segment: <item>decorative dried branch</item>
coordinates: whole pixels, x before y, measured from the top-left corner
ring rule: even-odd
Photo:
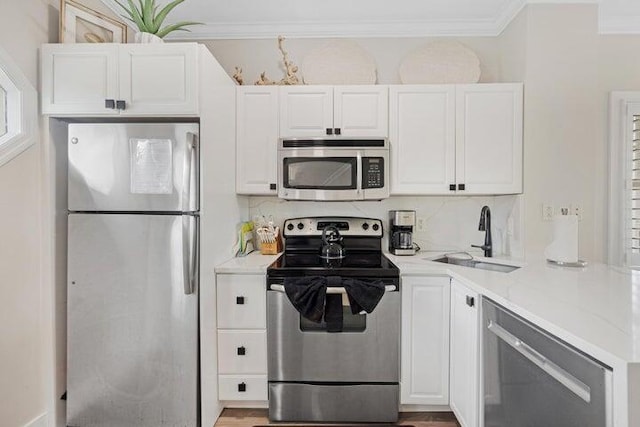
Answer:
[[[236,67],[235,68],[235,72],[232,77],[239,85],[243,85],[243,83],[242,68]]]
[[[271,80],[267,77],[266,76],[266,72],[264,72],[260,74],[260,78],[255,83],[255,85],[274,85],[277,83],[276,82]]]
[[[284,50],[283,46],[283,42],[286,38],[282,36],[278,36],[278,47],[281,52],[283,56],[283,61],[286,72],[286,76],[277,84],[284,85],[295,85],[300,84],[300,80],[296,74],[298,70],[298,66],[296,66],[293,62],[288,59],[288,53]]]

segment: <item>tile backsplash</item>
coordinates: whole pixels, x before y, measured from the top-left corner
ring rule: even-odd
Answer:
[[[400,209],[415,210],[417,218],[424,219],[425,230],[414,233],[414,241],[425,251],[466,251],[481,255],[481,250],[469,247],[473,244],[483,244],[484,232],[478,231],[481,208],[486,204],[491,208],[492,218],[492,234],[494,250],[494,256],[509,256],[515,258],[524,258],[522,237],[521,196],[427,197],[395,196],[381,201],[343,202],[314,202],[286,201],[272,197],[250,197],[249,202],[249,212],[251,218],[257,215],[273,216],[274,221],[281,226],[285,219],[310,216],[356,216],[382,219],[384,224],[388,228],[388,211]],[[383,246],[387,247],[386,236]]]

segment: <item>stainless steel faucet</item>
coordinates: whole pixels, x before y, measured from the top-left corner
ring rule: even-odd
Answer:
[[[473,247],[483,249],[485,257],[492,257],[493,252],[492,248],[491,227],[491,214],[489,206],[483,206],[481,213],[479,225],[479,231],[485,231],[485,236],[484,245],[470,245]]]

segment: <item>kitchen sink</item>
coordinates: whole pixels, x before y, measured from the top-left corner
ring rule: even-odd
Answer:
[[[432,259],[432,261],[437,262],[450,264],[463,266],[472,268],[493,271],[508,273],[521,268],[516,266],[502,264],[486,262],[473,259],[469,259],[449,257],[441,257],[443,258]]]

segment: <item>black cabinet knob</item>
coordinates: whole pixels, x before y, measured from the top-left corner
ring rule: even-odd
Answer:
[[[456,189],[456,185],[454,184],[450,184],[449,186],[449,190],[451,191],[455,191]]]
[[[239,305],[244,305],[245,303],[245,297],[243,296],[240,296],[236,297],[236,304]]]
[[[277,185],[274,183],[270,183],[270,190],[275,190],[277,189]]]
[[[471,296],[466,296],[466,304],[470,307],[474,307],[475,303],[475,298]]]
[[[460,190],[464,191],[465,189],[465,184],[458,184],[458,190]]]
[[[125,110],[126,108],[126,102],[123,100],[117,100],[116,103],[116,108],[119,110]]]
[[[333,129],[331,128],[326,128],[326,135],[332,135],[333,133]]]
[[[237,348],[237,354],[238,356],[242,356],[246,355],[246,348],[243,346]]]
[[[110,109],[115,109],[116,105],[115,100],[111,99],[106,99],[105,102],[105,108]]]
[[[339,128],[335,128],[334,131],[335,135],[341,135],[341,129]]]
[[[238,385],[238,392],[246,392],[246,388],[247,388],[245,383],[241,383],[239,384]]]

